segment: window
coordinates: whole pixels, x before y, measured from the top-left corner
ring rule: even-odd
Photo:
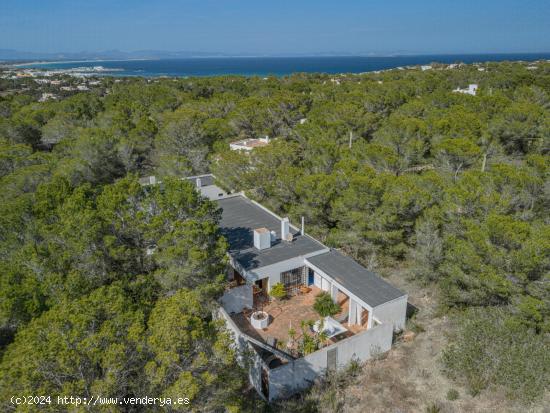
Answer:
[[[302,285],[307,285],[307,274],[306,267],[300,267],[281,273],[281,281],[285,287],[288,295],[296,295],[299,291],[299,287]]]

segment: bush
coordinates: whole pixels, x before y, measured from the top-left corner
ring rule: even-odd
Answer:
[[[285,298],[287,294],[285,286],[281,283],[277,283],[272,286],[272,287],[269,293],[270,296],[276,299],[281,299]]]
[[[459,397],[459,392],[455,389],[450,389],[447,393],[446,397],[447,397],[448,400],[453,401],[458,399]]]
[[[335,304],[330,295],[326,292],[322,292],[316,296],[315,301],[313,307],[316,312],[322,317],[332,316],[336,314],[341,311],[341,307],[336,302]]]
[[[425,412],[428,413],[440,413],[442,410],[440,405],[434,402],[432,402],[426,407]]]
[[[547,352],[550,345],[550,340],[547,336],[535,333],[523,325],[515,323],[507,309],[471,309],[460,316],[458,327],[450,337],[450,345],[443,351],[443,362],[446,372],[450,377],[464,382],[472,395],[478,394],[492,384],[501,385],[509,398],[529,402],[539,399],[550,385],[550,365]]]

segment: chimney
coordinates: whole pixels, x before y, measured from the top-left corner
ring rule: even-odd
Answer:
[[[305,235],[305,220],[303,215],[301,218],[301,235]]]
[[[197,188],[201,188],[202,185],[201,178],[196,178],[196,186]]]
[[[254,247],[259,250],[267,249],[271,247],[271,235],[270,231],[266,228],[259,228],[254,230],[253,238],[254,242]]]
[[[285,241],[289,241],[292,239],[292,235],[290,234],[289,225],[289,221],[288,217],[286,217],[281,220],[281,239]]]
[[[156,183],[156,177],[154,176],[150,176],[149,178],[149,182],[151,185],[155,185]]]

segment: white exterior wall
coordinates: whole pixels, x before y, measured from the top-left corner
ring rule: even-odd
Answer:
[[[365,302],[338,283],[318,268],[306,260],[306,265],[315,271],[313,272],[318,275],[321,281],[322,289],[326,291],[329,291],[332,285],[336,286],[338,290],[348,296],[350,300],[350,309],[348,322],[355,323],[357,319],[357,315],[361,316],[363,310],[367,310],[369,313],[368,327],[372,327],[372,319],[373,309]],[[360,307],[360,313],[356,307]]]
[[[233,150],[241,150],[250,151],[254,148],[251,147],[238,144],[234,143],[230,143],[230,149]]]
[[[328,292],[330,289],[331,283],[326,278],[322,277],[321,282],[321,289],[326,292]]]
[[[327,368],[327,352],[337,347],[337,367],[342,368],[353,360],[366,361],[374,355],[386,352],[392,347],[392,325],[380,325],[370,329],[296,360],[269,371],[269,399],[273,400],[287,397],[309,387],[317,377],[325,372]]]
[[[374,308],[373,311],[373,315],[374,319],[384,324],[388,324],[392,325],[394,331],[402,330],[404,328],[406,320],[406,313],[408,296],[406,295],[395,300],[386,303]]]
[[[320,289],[322,288],[322,277],[316,272],[314,272],[314,286],[315,286]]]
[[[305,266],[305,256],[300,256],[293,258],[270,265],[255,269],[251,271],[246,271],[245,278],[253,282],[261,279],[268,278],[268,292],[273,285],[279,283],[281,280],[280,276],[282,272]],[[311,256],[324,253],[329,250],[320,250],[308,255]]]

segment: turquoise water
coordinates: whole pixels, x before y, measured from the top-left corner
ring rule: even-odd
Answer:
[[[49,69],[89,68],[101,66],[105,69],[99,74],[117,76],[142,76],[146,77],[169,76],[177,77],[190,76],[240,75],[251,76],[283,76],[298,72],[316,73],[357,73],[388,69],[404,66],[428,64],[434,62],[445,63],[449,64],[459,62],[469,63],[490,61],[550,59],[550,53],[539,54],[515,54],[439,55],[378,57],[258,57],[202,58],[147,60],[112,61],[74,62],[62,62],[26,65],[26,67]]]

